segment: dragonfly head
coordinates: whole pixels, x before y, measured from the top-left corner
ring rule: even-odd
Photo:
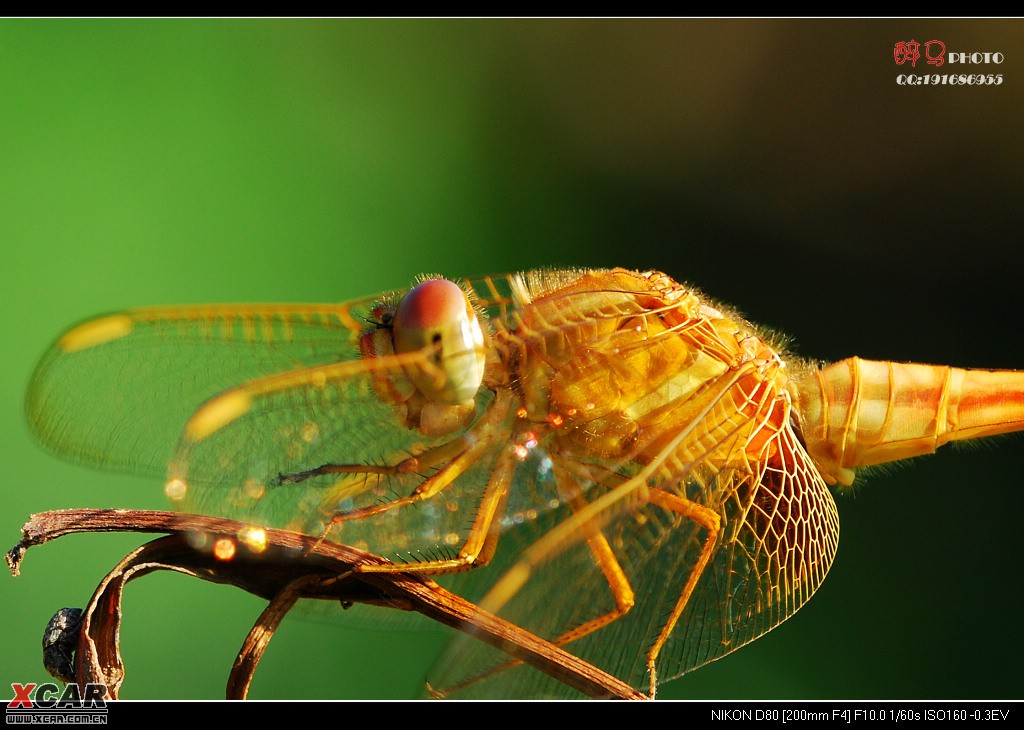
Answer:
[[[474,398],[483,380],[486,356],[485,339],[479,319],[465,292],[455,283],[444,278],[427,279],[409,290],[398,304],[391,322],[395,352],[401,354],[427,350],[433,368],[409,367],[406,372],[421,394],[429,401],[448,403],[464,403]]]

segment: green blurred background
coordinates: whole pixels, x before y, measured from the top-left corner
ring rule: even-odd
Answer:
[[[1021,235],[1024,157],[1024,24],[1018,21],[901,21],[4,20],[0,21],[0,239],[3,277],[0,328],[0,536],[13,545],[29,513],[64,507],[164,507],[159,482],[101,474],[61,462],[35,446],[24,425],[21,398],[35,360],[63,327],[86,316],[137,305],[217,301],[334,301],[405,285],[421,271],[463,276],[551,265],[657,267],[737,307],[754,321],[791,334],[801,355],[832,360],[852,355],[989,367],[1024,367]],[[662,698],[1019,698],[1024,696],[1024,624],[1020,621],[1024,440],[1008,436],[988,446],[942,454],[874,478],[839,501],[843,531],[837,563],[816,597],[793,619],[744,650],[663,688]],[[238,646],[262,607],[258,599],[174,575],[154,575],[128,587],[122,641],[127,668],[124,698],[218,698]],[[254,698],[413,698],[446,633],[382,632],[337,623],[288,620],[270,645],[251,693]],[[29,552],[21,578],[0,578],[0,696],[12,682],[44,681],[39,646],[43,626],[57,607],[85,604],[99,579],[140,539],[103,535],[70,537]],[[1002,86],[906,88],[895,84],[894,43],[938,38],[952,51],[1001,52],[1001,66],[944,66],[938,73],[1003,73]]]

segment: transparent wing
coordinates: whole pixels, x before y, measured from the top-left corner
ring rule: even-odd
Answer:
[[[578,538],[554,550],[541,550],[539,560],[514,559],[509,576],[530,569],[530,580],[507,597],[481,574],[454,577],[453,589],[492,608],[494,594],[500,594],[496,610],[503,618],[554,642],[598,617],[615,615],[617,606],[606,563],[594,545],[597,538],[604,540],[631,588],[636,605],[604,626],[564,644],[565,649],[642,691],[649,691],[648,656],[657,645],[657,683],[668,681],[734,651],[780,624],[809,599],[829,570],[838,542],[838,515],[831,495],[792,430],[787,426],[766,443],[766,461],[753,468],[715,466],[737,447],[736,438],[717,441],[699,459],[676,461],[668,453],[657,477],[643,476],[646,487],[630,487],[647,468],[636,464],[620,466],[614,475],[595,472],[595,485],[579,484],[590,508],[610,502],[594,515],[566,506],[504,537],[524,546],[511,554],[527,555],[557,530],[571,529]],[[507,656],[466,635],[456,638],[430,675],[430,691],[454,698],[581,698],[577,692],[526,665],[511,664]],[[675,502],[651,499],[658,492],[713,509],[721,523],[706,567],[697,574],[692,594],[680,605],[681,595],[708,547],[708,528],[696,520],[668,507]],[[623,489],[633,493],[613,501],[606,496]],[[687,452],[686,444],[676,444],[670,450]]]
[[[163,476],[187,420],[200,404],[223,390],[261,376],[306,367],[358,358],[358,339],[375,300],[367,299],[340,305],[224,305],[151,308],[132,310],[92,319],[69,329],[49,348],[37,366],[28,389],[26,411],[30,427],[43,445],[65,458],[101,468]]]
[[[443,480],[444,487],[436,498],[335,524],[327,537],[392,559],[425,560],[461,544],[486,486],[508,427],[501,416],[487,414],[493,402],[492,393],[483,389],[477,399],[475,417],[464,427],[442,436],[428,437],[401,424],[400,408],[381,399],[375,387],[375,378],[404,366],[431,368],[428,357],[416,354],[330,364],[262,379],[229,390],[206,404],[189,423],[170,467],[171,484],[177,483],[183,508],[195,512],[226,515],[245,521],[320,535],[337,514],[369,510],[408,496],[430,480]],[[195,426],[208,413],[215,413],[213,428]]]
[[[217,515],[319,535],[401,562],[441,561],[453,557],[470,537],[479,510],[510,492],[507,477],[515,398],[509,389],[480,388],[474,404],[475,411],[462,427],[433,437],[405,424],[405,405],[381,397],[389,382],[410,370],[437,370],[427,351],[332,362],[266,376],[232,387],[204,403],[187,421],[169,467],[169,482],[185,510]],[[487,329],[502,328],[514,309],[509,276],[468,282]],[[534,514],[548,503],[538,495],[519,493],[512,502],[531,504],[519,512]],[[493,353],[489,357],[492,380],[503,365]],[[423,491],[432,496],[410,504],[402,502]],[[357,519],[338,519],[356,513]]]
[[[243,383],[292,371],[359,360],[359,337],[376,317],[373,310],[383,299],[397,300],[401,291],[337,304],[287,305],[261,304],[154,307],[124,311],[88,320],[68,329],[46,351],[34,371],[26,396],[26,414],[31,429],[43,445],[64,458],[104,469],[164,476],[188,419],[206,400]],[[509,277],[487,277],[471,283],[484,314],[506,317],[511,305]],[[297,409],[307,405],[301,397],[295,400]],[[348,372],[358,376],[358,367]]]
[[[402,291],[335,305],[222,305],[148,308],[102,316],[70,328],[44,354],[29,385],[26,407],[31,428],[43,444],[61,456],[98,467],[171,478],[180,508],[321,534],[327,521],[340,512],[363,509],[408,495],[432,477],[447,480],[440,499],[334,527],[329,536],[398,560],[434,559],[456,549],[465,535],[494,466],[500,434],[508,434],[508,423],[493,415],[484,428],[477,425],[493,400],[493,392],[481,388],[474,415],[464,428],[430,438],[404,423],[402,406],[381,396],[391,377],[401,377],[407,368],[435,368],[425,354],[360,356],[360,337],[379,322],[381,301],[397,302]],[[509,277],[468,282],[486,329],[489,317],[506,318],[513,307]],[[283,478],[330,464],[366,470],[310,476],[297,482]],[[467,431],[473,428],[474,447],[468,450]]]

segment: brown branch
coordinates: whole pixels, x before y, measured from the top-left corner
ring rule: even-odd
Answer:
[[[75,656],[75,678],[78,683],[99,682],[107,685],[111,698],[116,698],[125,673],[118,646],[123,587],[131,580],[156,570],[172,570],[209,581],[233,585],[270,601],[246,639],[231,671],[227,691],[228,698],[244,698],[260,658],[278,625],[299,598],[305,598],[377,605],[393,609],[413,610],[443,624],[462,630],[591,697],[641,699],[644,694],[566,651],[446,591],[430,579],[416,573],[359,572],[362,566],[386,563],[382,558],[341,545],[291,531],[267,529],[265,543],[251,543],[240,538],[250,526],[222,518],[158,511],[114,510],[62,510],[35,514],[23,528],[23,539],[5,556],[12,573],[17,576],[27,548],[76,532],[166,532],[169,536],[152,541],[129,554],[101,581],[84,615]],[[196,548],[196,535],[208,546],[223,538],[234,551],[230,559],[218,559],[211,548]]]
[[[257,620],[241,648],[230,673],[227,688],[227,698],[245,699],[257,666],[278,626],[300,597],[303,589],[315,583],[317,579],[313,576],[305,576],[295,580],[273,599]]]

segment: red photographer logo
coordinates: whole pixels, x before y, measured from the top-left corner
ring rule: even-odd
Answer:
[[[916,67],[916,63],[921,57],[921,44],[914,40],[906,42],[897,42],[894,47],[894,59],[896,64],[902,66],[909,60],[911,67]],[[946,45],[940,40],[929,40],[924,45],[925,56],[927,64],[937,67],[942,66],[945,61]]]
[[[945,64],[977,65],[986,64],[1002,64],[1005,56],[1000,52],[985,52],[947,51],[947,45],[942,41],[935,39],[923,43],[913,40],[896,42],[893,48],[893,58],[897,66],[909,65],[912,70],[923,57],[927,64],[917,73],[903,69],[896,76],[896,85],[913,87],[928,86],[946,86],[950,87],[983,86],[993,87],[1003,84],[1003,73],[989,73],[987,69],[956,69],[952,72],[947,68],[945,73],[937,73],[938,69]]]

